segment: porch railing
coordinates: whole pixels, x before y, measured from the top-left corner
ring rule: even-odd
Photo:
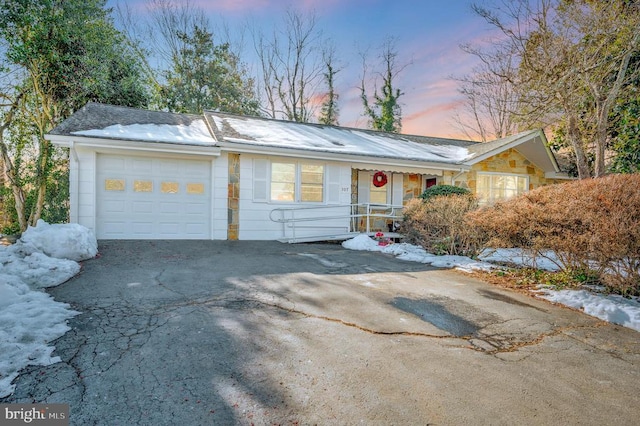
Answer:
[[[400,236],[396,233],[397,227],[402,220],[402,206],[386,204],[360,203],[361,204],[320,206],[286,207],[273,209],[269,216],[270,220],[282,224],[282,239],[292,242],[311,241],[317,241],[333,239],[347,238],[351,235],[364,232],[371,234],[377,231],[384,231],[387,236]],[[390,229],[372,229],[372,219],[384,219],[392,225]],[[335,210],[344,209],[348,207],[348,213],[335,213]],[[364,230],[360,225],[364,217]],[[304,236],[299,235],[302,230],[306,231]],[[345,224],[335,224],[343,220]],[[318,230],[317,235],[313,230]]]

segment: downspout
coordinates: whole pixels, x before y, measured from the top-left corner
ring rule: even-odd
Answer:
[[[72,215],[70,211],[70,222],[74,217],[76,223],[79,222],[79,182],[78,175],[79,171],[78,169],[79,161],[77,153],[75,149],[75,141],[71,139],[70,148],[70,160],[73,161],[73,170],[75,170],[75,189],[74,191],[75,203],[71,204],[70,208],[73,214]],[[71,167],[69,173],[70,182],[69,183],[71,186]]]
[[[455,175],[451,178],[451,185],[455,186],[455,181],[461,176],[469,171],[461,169],[459,173]]]

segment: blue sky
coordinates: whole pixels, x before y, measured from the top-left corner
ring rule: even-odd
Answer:
[[[456,89],[457,83],[448,78],[452,75],[460,76],[470,71],[476,60],[459,49],[461,43],[477,43],[489,36],[488,27],[480,18],[473,15],[470,6],[472,0],[310,0],[288,1],[272,0],[191,0],[191,4],[204,9],[214,24],[224,21],[232,31],[246,29],[247,22],[270,32],[282,19],[286,10],[291,7],[304,12],[315,11],[318,27],[335,42],[344,68],[337,76],[337,86],[340,96],[340,125],[364,127],[366,123],[358,90],[362,70],[359,52],[368,47],[372,58],[384,39],[391,36],[397,40],[398,64],[410,63],[398,77],[397,86],[405,93],[400,99],[403,110],[403,133],[448,137],[461,137],[461,132],[456,128],[453,118],[460,99]],[[127,0],[127,4],[142,18],[147,12],[144,0]],[[117,0],[110,0],[108,4],[113,6]]]

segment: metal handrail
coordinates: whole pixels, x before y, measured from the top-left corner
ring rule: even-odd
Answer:
[[[287,227],[291,229],[292,235],[291,239],[296,240],[296,228],[337,228],[334,226],[323,226],[319,225],[309,226],[297,226],[296,224],[302,222],[314,222],[339,219],[349,219],[349,227],[346,232],[357,232],[357,218],[366,217],[366,232],[370,234],[370,218],[388,218],[398,222],[402,220],[402,213],[403,206],[399,206],[388,204],[362,203],[357,204],[341,205],[307,206],[299,207],[281,207],[272,210],[269,215],[270,220],[277,223],[282,223],[283,227],[283,238],[286,237],[286,231]],[[322,210],[339,208],[342,207],[349,207],[350,214],[334,215],[323,215],[307,217],[295,217],[295,213],[301,211]],[[277,218],[273,217],[275,212],[279,212],[281,217]],[[286,213],[291,213],[291,217],[285,217]]]

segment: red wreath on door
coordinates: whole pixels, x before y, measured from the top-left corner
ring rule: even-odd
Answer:
[[[384,172],[378,171],[373,176],[373,185],[376,187],[382,187],[386,185],[388,181],[386,174]]]

